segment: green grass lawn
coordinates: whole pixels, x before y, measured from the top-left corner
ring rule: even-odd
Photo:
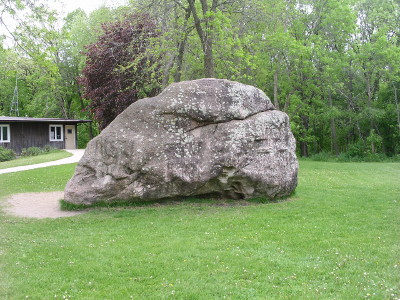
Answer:
[[[72,154],[66,151],[55,151],[57,152],[53,152],[46,154],[35,156],[23,157],[13,160],[10,161],[0,162],[0,169],[4,169],[14,167],[36,164],[53,161],[61,159],[72,156]]]
[[[300,165],[299,184],[295,195],[288,201],[273,203],[250,203],[246,205],[218,205],[214,202],[183,203],[131,208],[97,208],[85,214],[69,218],[36,220],[0,215],[0,299],[224,299],[400,299],[400,163],[329,163],[302,161]],[[75,165],[64,165],[45,169],[0,175],[0,197],[20,192],[62,190],[73,171]]]

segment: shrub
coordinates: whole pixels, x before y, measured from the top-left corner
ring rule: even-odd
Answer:
[[[353,146],[350,152],[344,152],[340,153],[337,157],[327,152],[322,152],[314,154],[307,158],[307,160],[318,161],[329,162],[327,161],[334,162],[393,162],[400,161],[400,155],[392,156],[394,157],[389,157],[382,153],[373,153],[369,152],[361,153],[359,148],[357,146]]]
[[[43,154],[47,153],[51,153],[60,151],[60,149],[52,147],[50,145],[46,145],[42,148]]]
[[[331,153],[325,152],[319,152],[321,153],[317,153],[310,156],[309,159],[313,161],[328,161],[335,160],[335,157],[330,154]]]
[[[39,155],[43,153],[43,150],[41,148],[37,147],[31,147],[27,148],[23,148],[21,152],[21,156],[35,156]]]
[[[55,148],[54,148],[48,145],[47,145],[42,148],[36,147],[31,147],[22,149],[21,154],[21,156],[34,156],[55,152],[60,150]]]
[[[7,149],[1,146],[0,147],[0,162],[12,160],[16,158],[16,155],[14,151],[10,149]]]
[[[385,154],[379,153],[368,153],[363,159],[364,162],[375,162],[390,161],[390,157],[389,159]]]
[[[366,151],[364,144],[360,141],[359,142],[349,145],[348,150],[346,153],[346,154],[349,158],[362,157],[365,155]]]

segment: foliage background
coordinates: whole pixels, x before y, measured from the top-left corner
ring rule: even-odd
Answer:
[[[9,115],[16,75],[18,79],[20,106],[20,114],[32,117],[56,117],[95,118],[88,109],[95,99],[83,97],[83,90],[77,80],[86,65],[87,45],[99,43],[104,32],[101,26],[111,28],[118,23],[130,23],[126,15],[146,14],[156,27],[157,33],[146,47],[145,55],[155,58],[161,76],[145,81],[144,90],[159,83],[162,88],[172,82],[207,77],[225,78],[253,85],[263,90],[271,99],[277,108],[288,113],[298,145],[298,152],[302,157],[323,153],[339,156],[344,154],[352,158],[361,158],[377,154],[394,157],[400,153],[400,106],[398,98],[400,57],[399,46],[399,0],[248,0],[131,0],[128,6],[113,9],[102,7],[87,15],[81,10],[74,11],[60,22],[58,12],[48,9],[40,0],[0,1],[0,11],[14,18],[19,25],[12,33],[16,47],[0,46],[0,114]],[[81,128],[81,147],[98,132],[99,121],[93,127]],[[155,67],[152,63],[146,65],[147,70],[140,70],[151,75]],[[141,73],[127,75],[137,83]],[[121,66],[117,66],[112,72],[121,72]],[[138,58],[132,54],[132,63]]]

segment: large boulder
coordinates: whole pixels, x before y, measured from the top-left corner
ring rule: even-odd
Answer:
[[[97,137],[90,142],[85,152],[65,190],[65,201],[77,204],[92,204],[98,201],[152,200],[175,197],[198,196],[219,196],[223,198],[243,199],[261,196],[271,199],[290,195],[296,187],[298,164],[295,152],[295,141],[290,130],[288,115],[276,110],[267,96],[257,88],[232,81],[215,79],[202,79],[171,84],[157,97],[142,99],[131,105],[122,113]]]

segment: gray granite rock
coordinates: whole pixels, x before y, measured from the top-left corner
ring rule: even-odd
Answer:
[[[92,204],[98,201],[110,202],[132,200],[152,200],[175,197],[215,195],[225,198],[248,198],[262,196],[272,199],[289,195],[296,189],[298,164],[295,152],[295,141],[290,130],[288,115],[276,110],[267,96],[257,88],[232,81],[215,79],[202,79],[171,84],[157,97],[139,100],[124,111],[97,137],[89,143],[85,152],[65,190],[65,201],[77,204]]]

